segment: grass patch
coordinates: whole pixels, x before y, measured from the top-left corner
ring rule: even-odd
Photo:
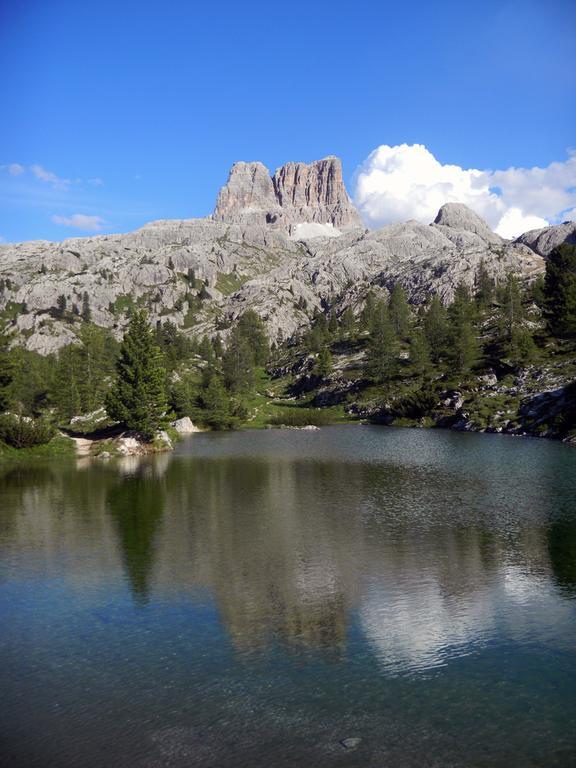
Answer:
[[[299,406],[288,407],[284,406],[279,406],[275,413],[270,414],[268,420],[268,425],[273,426],[303,427],[308,425],[317,426],[325,426],[350,420],[346,416],[341,408],[326,408],[318,409]]]
[[[25,448],[17,449],[0,442],[0,461],[15,461],[33,459],[72,458],[76,457],[76,450],[74,442],[69,438],[61,435],[57,435],[46,444]]]
[[[236,292],[249,278],[241,275],[235,272],[229,273],[222,273],[218,272],[215,288],[225,295],[230,295]]]

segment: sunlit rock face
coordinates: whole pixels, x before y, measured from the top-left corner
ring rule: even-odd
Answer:
[[[40,241],[0,245],[0,311],[10,317],[15,342],[46,355],[76,341],[80,327],[79,309],[88,295],[92,321],[121,337],[133,306],[145,307],[153,324],[170,321],[197,338],[223,333],[246,309],[253,309],[265,322],[270,339],[275,341],[305,332],[315,311],[329,308],[338,315],[349,307],[359,315],[369,289],[385,296],[395,283],[402,284],[410,302],[418,306],[437,293],[444,303],[449,303],[459,282],[472,288],[481,262],[494,279],[501,282],[509,271],[529,282],[545,269],[544,259],[554,245],[576,237],[573,223],[531,232],[511,242],[498,237],[481,218],[464,205],[452,203],[443,206],[430,226],[411,220],[368,232],[362,225],[343,184],[341,162],[332,156],[312,163],[288,163],[271,175],[262,163],[236,163],[218,197],[213,216],[202,219],[154,221],[131,233],[74,238],[56,243]],[[67,315],[64,319],[56,310],[61,296],[66,299]]]
[[[568,221],[559,225],[546,227],[539,229],[531,230],[519,236],[515,242],[526,245],[540,255],[546,257],[558,246],[564,243],[576,244],[576,222],[572,221]]]
[[[362,222],[348,195],[343,182],[341,160],[331,156],[308,164],[297,162],[288,163],[277,169],[273,175],[259,162],[238,162],[233,165],[227,183],[220,191],[213,216],[213,220],[236,224],[272,225],[291,233],[296,226],[309,223],[329,224],[338,229],[363,227]]]

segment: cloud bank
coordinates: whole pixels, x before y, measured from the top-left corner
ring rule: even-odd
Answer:
[[[567,161],[552,163],[544,168],[511,168],[500,171],[465,169],[460,166],[440,163],[423,144],[410,145],[403,144],[395,146],[382,145],[373,151],[359,168],[355,178],[354,201],[368,227],[379,227],[392,222],[414,219],[426,223],[433,221],[439,208],[446,202],[460,202],[466,204],[486,220],[494,230],[503,237],[512,238],[526,231],[562,221],[576,216],[576,151],[569,151]]]
[[[85,231],[100,231],[105,223],[105,221],[99,216],[91,216],[77,213],[69,217],[58,215],[53,215],[51,219],[53,223],[64,226],[76,228]]]

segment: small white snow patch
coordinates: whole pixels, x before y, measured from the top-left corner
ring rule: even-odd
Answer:
[[[337,229],[330,223],[300,223],[295,226],[294,231],[291,236],[291,240],[301,240],[310,239],[318,237],[337,237],[342,234],[341,230]]]

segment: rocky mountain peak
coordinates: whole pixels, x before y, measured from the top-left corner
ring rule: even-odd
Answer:
[[[552,251],[559,245],[566,242],[576,244],[576,221],[566,221],[561,224],[528,231],[517,238],[514,242],[526,245],[538,254],[544,257],[548,257]]]
[[[490,229],[486,221],[467,206],[461,203],[446,203],[440,209],[434,221],[435,225],[472,233],[477,235],[485,241],[489,243],[499,244],[502,243],[502,239]]]
[[[343,181],[341,161],[333,155],[311,163],[291,162],[282,166],[271,176],[267,168],[260,163],[235,163],[230,172],[227,183],[220,191],[213,216],[214,220],[235,224],[272,225],[291,232],[300,224],[311,223],[328,224],[338,229],[346,229],[363,226],[361,220],[348,195]]]

